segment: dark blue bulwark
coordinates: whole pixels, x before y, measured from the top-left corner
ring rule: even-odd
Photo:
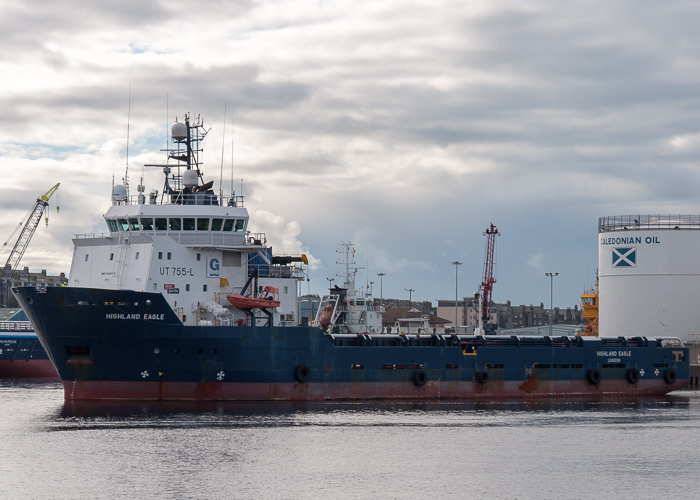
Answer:
[[[464,336],[448,335],[401,336],[397,335],[329,335],[314,327],[243,327],[183,326],[162,295],[157,293],[70,288],[49,288],[44,292],[27,287],[14,289],[64,381],[151,381],[189,383],[293,384],[303,382],[331,384],[353,384],[359,388],[378,383],[392,384],[411,383],[410,387],[430,388],[432,383],[457,384],[462,391],[465,383],[494,388],[501,384],[520,384],[527,391],[527,384],[573,381],[595,385],[599,382],[630,380],[630,370],[644,383],[672,378],[681,381],[689,379],[688,349],[672,339],[622,338]]]

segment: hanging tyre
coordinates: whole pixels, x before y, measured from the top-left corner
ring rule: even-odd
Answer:
[[[421,369],[422,370],[417,370],[413,372],[412,377],[413,382],[416,386],[420,387],[426,384],[427,382],[427,375],[425,371]]]
[[[295,369],[294,375],[296,380],[300,383],[306,383],[309,379],[310,375],[310,371],[308,367],[304,365],[298,365]]]
[[[631,368],[626,372],[626,377],[627,381],[631,384],[635,384],[639,381],[640,377],[640,371],[635,368]]]
[[[484,371],[476,371],[474,375],[476,381],[480,383],[481,384],[485,384],[489,381],[489,376],[488,372]]]
[[[599,370],[595,369],[590,369],[587,373],[587,379],[589,383],[593,385],[597,385],[600,383],[601,379],[601,374]]]
[[[676,382],[677,378],[676,370],[672,368],[668,368],[670,369],[665,370],[663,377],[664,377],[664,381],[668,384],[672,384]]]

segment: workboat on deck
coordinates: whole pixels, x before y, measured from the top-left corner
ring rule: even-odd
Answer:
[[[366,292],[357,294],[346,285],[329,295],[313,325],[299,326],[296,285],[303,276],[304,256],[274,256],[265,236],[248,232],[249,215],[240,196],[215,194],[200,172],[199,145],[206,132],[200,120],[187,116],[172,128],[173,147],[168,150],[169,163],[159,165],[165,176],[164,192],[151,191],[146,200],[144,185],[133,199],[125,186],[114,186],[112,205],[105,215],[109,233],[75,236],[69,286],[44,288],[20,287],[12,288],[59,373],[67,400],[98,399],[169,400],[502,399],[566,397],[607,398],[661,395],[687,386],[689,377],[688,349],[676,338],[626,337],[535,337],[464,335],[434,331],[385,333],[381,327],[381,307]],[[265,287],[277,288],[279,300],[267,301]],[[235,296],[258,298],[254,305],[235,300]]]

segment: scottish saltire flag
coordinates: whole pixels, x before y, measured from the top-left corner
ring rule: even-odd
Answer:
[[[636,267],[636,247],[629,247],[625,248],[612,248],[612,267]]]

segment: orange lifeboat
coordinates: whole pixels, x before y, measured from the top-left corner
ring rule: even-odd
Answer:
[[[261,297],[257,297],[245,296],[241,294],[232,294],[227,296],[227,298],[232,305],[240,309],[246,310],[251,309],[263,309],[276,308],[280,306],[279,293],[278,287],[266,286]]]
[[[333,311],[333,304],[326,304],[320,316],[319,321],[319,325],[324,331],[330,325]]]

